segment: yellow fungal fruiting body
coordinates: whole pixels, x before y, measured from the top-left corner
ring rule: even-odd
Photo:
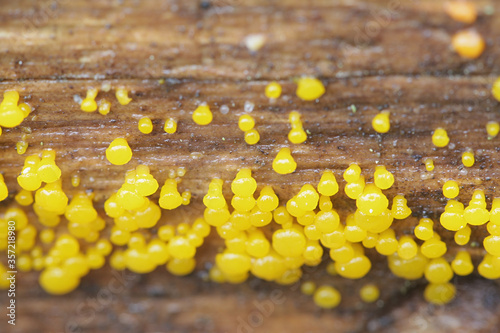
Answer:
[[[282,88],[280,84],[278,82],[274,81],[272,82],[270,82],[265,88],[265,96],[268,98],[272,99],[276,99],[280,97],[282,92]]]
[[[105,99],[101,99],[98,104],[98,112],[102,115],[107,115],[110,111],[111,107],[111,103],[107,100]]]
[[[492,94],[494,98],[498,101],[500,101],[500,77],[496,79],[492,86]],[[492,131],[498,133],[498,123],[494,122],[492,122],[491,127]]]
[[[437,128],[434,132],[432,136],[432,141],[435,146],[441,148],[447,146],[450,140],[447,133],[445,129],[441,128]]]
[[[379,113],[372,119],[372,126],[375,131],[379,133],[386,133],[389,131],[390,127],[390,121],[389,116],[390,118],[390,112],[388,111],[383,111]]]
[[[426,159],[424,163],[426,168],[426,170],[430,172],[434,170],[434,161],[432,159],[428,158],[429,159]]]
[[[451,1],[445,3],[444,8],[446,13],[453,19],[462,23],[471,24],[475,22],[477,18],[477,10],[476,6],[473,2],[469,1],[459,1],[455,0]]]
[[[18,106],[19,99],[19,95],[17,91],[11,91],[5,91],[3,100],[0,104],[0,126],[10,128],[18,126],[24,119],[27,115],[27,108],[25,107],[21,108],[23,103]]]
[[[244,114],[239,117],[238,125],[240,130],[244,132],[248,131],[254,128],[255,124],[255,121],[253,117],[247,114]]]
[[[98,107],[96,102],[95,99],[96,98],[98,93],[98,89],[94,88],[90,88],[87,92],[86,97],[87,98],[83,99],[80,106],[82,111],[88,112],[92,112],[96,111]]]
[[[452,40],[452,47],[458,54],[464,58],[469,59],[475,59],[481,56],[486,46],[486,44],[482,36],[478,32],[474,30],[469,29],[460,31],[453,35]]]
[[[452,199],[457,197],[459,193],[459,187],[457,182],[452,180],[449,180],[444,183],[442,188],[443,194],[446,198]]]
[[[305,101],[310,101],[315,100],[321,97],[325,92],[325,88],[321,81],[315,78],[311,77],[303,77],[297,80],[297,87],[296,94],[299,98]]]
[[[500,131],[500,125],[498,122],[494,121],[489,121],[486,126],[486,130],[488,135],[488,139],[492,139],[496,137]],[[499,96],[497,97],[500,97],[500,91],[498,92]],[[499,89],[497,90],[500,90],[500,86]]]
[[[176,132],[177,130],[177,122],[175,119],[171,118],[170,118],[166,120],[164,126],[164,131],[169,134],[172,134]]]
[[[467,151],[469,152],[464,152],[462,155],[462,162],[465,167],[471,167],[474,165],[475,161],[474,153],[471,151]]]
[[[334,308],[339,305],[341,299],[341,295],[338,290],[332,287],[328,286],[321,286],[315,290],[313,297],[315,304],[322,308],[329,309]]]
[[[204,104],[202,104],[197,107],[193,113],[192,118],[195,123],[199,125],[207,125],[211,123],[213,118],[212,112],[211,111],[208,105]]]
[[[126,139],[122,138],[114,139],[106,150],[106,157],[111,164],[118,165],[123,165],[127,163],[131,160],[132,156],[132,151]]]
[[[253,145],[259,142],[260,140],[260,136],[259,132],[255,129],[251,129],[251,130],[245,132],[244,137],[245,142],[250,145]]]
[[[288,135],[288,137],[289,141],[295,144],[299,144],[302,143],[307,140],[307,135],[303,128],[302,121],[301,123],[300,117],[300,113],[296,111],[292,111],[289,116],[290,126],[291,124],[291,129]]]
[[[291,152],[289,148],[282,148],[278,153],[273,162],[272,166],[274,171],[280,174],[288,174],[292,173],[296,170],[297,164],[293,158],[291,154]]]
[[[128,96],[128,91],[126,88],[122,87],[116,89],[115,95],[118,101],[121,105],[128,105],[132,100],[133,99]]]
[[[153,125],[151,119],[148,117],[143,117],[139,120],[138,124],[138,128],[140,132],[144,134],[148,134],[152,132],[153,128]]]
[[[378,300],[379,296],[380,296],[380,292],[377,286],[373,284],[366,284],[361,288],[360,292],[360,296],[362,300],[366,303],[372,303]]]

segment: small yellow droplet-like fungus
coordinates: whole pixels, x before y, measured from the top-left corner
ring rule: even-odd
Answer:
[[[18,141],[16,144],[16,149],[18,154],[22,155],[23,154],[27,151],[28,147],[28,142],[27,142],[23,140],[22,141]]]
[[[301,284],[301,292],[306,295],[310,296],[313,295],[316,289],[316,284],[312,281],[306,281]]]
[[[245,142],[250,145],[253,145],[259,142],[260,140],[260,135],[258,131],[255,128],[245,132],[244,137]]]
[[[471,24],[475,22],[477,18],[477,10],[476,6],[473,2],[469,1],[457,0],[449,1],[445,3],[444,7],[445,11],[453,20],[468,24]]]
[[[296,93],[299,98],[305,101],[310,101],[315,100],[321,97],[325,92],[325,88],[322,82],[316,78],[312,77],[303,77],[297,80],[297,88]]]
[[[172,134],[176,132],[177,130],[177,122],[175,119],[171,118],[170,118],[166,120],[164,126],[164,131],[169,134]]]
[[[192,118],[195,123],[199,125],[207,125],[211,123],[213,118],[212,112],[211,111],[208,105],[204,104],[202,104],[197,107],[193,113]]]
[[[459,193],[459,187],[457,182],[452,180],[448,180],[450,181],[445,182],[442,189],[443,191],[443,195],[447,198],[452,199],[457,197]]]
[[[253,117],[247,114],[244,114],[239,117],[238,125],[240,130],[244,132],[249,131],[254,128],[255,124],[255,121]]]
[[[106,150],[106,157],[111,164],[118,165],[123,165],[127,163],[131,160],[132,156],[132,151],[126,139],[122,138],[115,138]]]
[[[272,99],[276,99],[280,97],[282,92],[282,88],[280,84],[278,82],[274,81],[272,82],[270,82],[265,88],[265,96],[268,98]]]
[[[448,282],[440,284],[431,283],[427,286],[424,292],[424,296],[427,301],[434,304],[439,305],[443,305],[448,303],[453,300],[455,296],[456,290],[453,284]]]
[[[431,158],[427,158],[424,162],[426,169],[426,170],[430,172],[434,170],[434,162]]]
[[[152,132],[153,128],[153,125],[151,119],[148,117],[143,117],[139,120],[138,124],[138,128],[140,132],[144,134],[148,134]]]
[[[96,98],[98,93],[98,89],[96,88],[91,88],[87,90],[86,98],[82,100],[81,105],[81,110],[87,112],[92,112],[96,111],[98,107],[96,102],[95,99]]]
[[[121,105],[128,105],[132,100],[133,99],[128,96],[128,91],[126,88],[122,87],[116,89],[115,95],[118,101]]]
[[[106,99],[101,99],[98,104],[98,112],[102,115],[107,115],[110,111],[111,107],[111,103]]]
[[[498,101],[500,101],[500,77],[498,77],[495,81],[492,86],[492,94],[494,98]],[[494,122],[492,122],[497,124],[492,124],[492,129],[498,133],[497,127],[499,126],[498,123]]]
[[[360,290],[360,296],[363,301],[367,303],[372,303],[378,300],[379,296],[380,296],[380,292],[377,286],[373,284],[365,284]]]
[[[338,290],[330,286],[319,286],[314,293],[314,301],[316,305],[322,308],[328,309],[335,308],[340,303],[341,299],[341,295]]]
[[[447,133],[445,129],[441,128],[437,128],[434,132],[432,136],[432,141],[435,146],[441,148],[447,146],[450,140]]]
[[[500,131],[500,125],[498,122],[494,121],[489,121],[486,126],[486,130],[488,135],[488,139],[492,139],[496,137]],[[499,92],[499,99],[500,97],[500,90]],[[499,91],[500,89],[500,84],[499,86]]]
[[[288,174],[292,173],[296,170],[297,164],[293,158],[291,154],[291,152],[289,148],[281,148],[276,157],[273,161],[273,162],[272,166],[274,171],[280,174]]]
[[[475,59],[481,56],[484,50],[486,45],[484,39],[478,32],[474,30],[469,29],[457,32],[452,38],[452,47],[458,54],[464,58],[469,59]]]
[[[475,161],[474,153],[471,151],[467,151],[462,154],[462,162],[465,167],[471,167],[474,165]]]
[[[349,183],[357,181],[360,178],[361,174],[361,169],[358,164],[354,164],[356,163],[352,164],[344,171],[343,177],[345,181]]]
[[[389,116],[390,118],[390,112],[388,111],[382,111],[375,116],[372,121],[372,126],[375,131],[379,133],[386,133],[389,131],[390,127],[390,121]]]

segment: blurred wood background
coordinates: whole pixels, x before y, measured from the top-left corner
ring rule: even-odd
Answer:
[[[333,169],[338,177],[351,162],[358,162],[368,176],[378,163],[384,165],[397,176],[395,186],[387,192],[390,197],[404,192],[414,216],[395,225],[399,234],[409,232],[423,215],[437,219],[446,202],[440,191],[443,181],[453,177],[463,185],[460,200],[468,203],[473,187],[482,186],[490,202],[500,184],[499,174],[498,139],[486,140],[485,123],[498,119],[499,104],[490,95],[491,84],[500,73],[500,2],[478,0],[479,18],[472,26],[484,36],[488,47],[478,61],[462,60],[450,47],[452,34],[468,26],[453,21],[443,12],[443,1],[359,0],[266,1],[262,0],[162,1],[105,0],[1,1],[0,8],[0,90],[16,89],[35,110],[18,128],[2,130],[0,169],[13,196],[19,188],[14,178],[21,170],[25,156],[16,154],[15,145],[24,133],[30,133],[28,155],[49,147],[56,150],[66,192],[73,193],[69,180],[73,173],[81,176],[81,189],[94,190],[97,206],[122,184],[125,171],[139,164],[147,164],[162,185],[170,169],[183,166],[188,169],[179,189],[193,192],[193,205],[170,214],[164,211],[161,223],[175,223],[198,216],[202,211],[201,200],[212,177],[221,177],[229,184],[238,169],[251,166],[259,184],[271,184],[282,199],[287,199],[306,182],[317,182],[323,169]],[[354,282],[325,274],[326,262],[304,274],[304,278],[335,285],[343,294],[342,306],[330,312],[317,309],[311,298],[300,294],[297,286],[282,286],[253,279],[241,285],[217,285],[206,281],[207,267],[222,243],[214,233],[200,251],[197,273],[180,279],[160,268],[147,276],[99,270],[84,278],[78,290],[63,297],[49,296],[38,287],[37,273],[18,274],[18,314],[16,327],[8,326],[4,317],[0,322],[0,332],[435,332],[498,332],[500,313],[500,283],[474,277],[455,279],[458,299],[444,307],[430,306],[422,298],[424,282],[406,282],[391,275],[383,258],[369,252],[375,266],[366,278]],[[299,169],[294,174],[279,178],[271,169],[272,160],[281,147],[287,146],[288,112],[299,109],[306,129],[311,133],[305,144],[292,146]],[[80,112],[76,96],[84,97],[87,89],[108,84],[130,88],[133,102],[126,106],[118,105],[112,91],[98,93],[113,103],[110,115]],[[327,92],[318,102],[301,102],[295,95],[294,78],[311,74],[324,81]],[[135,155],[126,166],[111,166],[104,158],[104,150],[115,137],[126,136]],[[236,121],[251,102],[262,140],[256,146],[246,146]],[[192,110],[204,100],[212,107],[215,121],[208,127],[195,126],[190,119]],[[381,285],[381,300],[373,305],[362,304],[356,293],[367,280]],[[382,136],[371,130],[371,118],[383,108],[391,111],[391,132]],[[445,149],[435,149],[431,142],[432,131],[439,126],[447,128],[452,144]],[[283,85],[283,97],[271,104],[263,95],[265,85],[275,79]],[[258,52],[249,52],[244,43],[246,36],[263,33],[267,41]],[[333,203],[343,217],[354,209],[354,202],[338,194]],[[156,128],[150,136],[138,133],[137,122],[143,115],[151,117]],[[464,170],[459,159],[465,148],[473,148],[476,154],[476,166]],[[167,117],[177,117],[180,127],[175,135],[164,134],[162,127]],[[422,160],[427,157],[433,157],[436,167],[433,173],[426,172]],[[439,229],[454,254],[453,233]],[[481,243],[485,233],[476,227],[472,240]],[[469,248],[476,260],[482,253],[478,248]],[[229,114],[219,112],[222,105],[229,106]],[[0,302],[3,307],[8,298],[2,292]]]

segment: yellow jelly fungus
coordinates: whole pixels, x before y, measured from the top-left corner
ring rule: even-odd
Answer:
[[[452,46],[455,51],[464,58],[469,59],[475,59],[481,56],[484,50],[486,45],[484,40],[482,36],[476,31],[471,29],[460,31],[454,34],[452,38]]]
[[[296,199],[298,206],[301,210],[307,211],[311,211],[315,209],[316,209],[317,206],[319,201],[319,194],[318,194],[313,186],[309,184],[305,184],[301,189],[298,194],[297,193]]]
[[[472,273],[474,269],[474,266],[471,260],[471,258],[470,254],[466,251],[463,250],[458,252],[457,253],[454,259],[451,264],[453,270],[455,274],[462,276],[466,276]]]
[[[415,236],[419,239],[425,241],[432,238],[434,234],[433,228],[434,224],[432,220],[428,218],[424,218],[420,219],[419,224],[415,227],[414,232]]]
[[[446,243],[440,240],[436,233],[434,237],[424,242],[421,247],[421,253],[426,257],[430,259],[438,258],[442,256],[446,253],[447,249]]]
[[[8,189],[5,183],[4,178],[2,174],[0,174],[0,201],[1,201],[5,200],[8,196]]]
[[[17,91],[4,91],[4,98],[0,105],[0,126],[10,128],[17,126],[24,120],[25,114],[21,108],[17,105],[19,100],[19,95]]]
[[[126,261],[124,253],[122,250],[115,250],[111,256],[109,262],[111,267],[116,270],[120,271],[125,269],[126,267]]]
[[[310,296],[313,295],[316,289],[316,284],[312,281],[306,281],[301,284],[301,292],[306,295]]]
[[[319,193],[325,196],[332,196],[336,194],[338,192],[339,188],[337,181],[333,172],[327,170],[323,172],[323,173],[317,188]]]
[[[484,247],[487,252],[492,255],[496,257],[500,257],[500,236],[496,235],[490,235],[485,238],[483,242]]]
[[[372,303],[378,300],[380,295],[380,292],[377,286],[373,284],[365,284],[360,290],[360,296],[362,300],[366,303]]]
[[[490,220],[490,212],[486,208],[486,202],[484,192],[481,190],[475,190],[473,194],[473,199],[469,202],[469,206],[464,210],[463,216],[466,222],[472,225],[482,225],[486,223]]]
[[[492,86],[492,94],[494,98],[498,101],[500,101],[500,77],[496,79]],[[493,126],[494,131],[499,132],[496,130],[499,125],[497,124]]]
[[[170,118],[166,120],[164,126],[164,131],[169,134],[172,134],[176,132],[177,130],[177,122],[175,119],[171,118]]]
[[[62,214],[65,210],[68,202],[68,198],[61,188],[61,180],[55,182],[47,184],[43,187],[37,190],[35,196],[35,203],[40,206],[44,210],[50,212],[54,212],[58,214]]]
[[[443,191],[443,195],[447,198],[452,199],[458,196],[459,192],[459,187],[457,182],[452,180],[448,180],[450,181],[445,182],[442,189]]]
[[[305,249],[306,245],[306,239],[303,233],[296,228],[292,228],[290,229],[280,229],[274,232],[272,238],[272,245],[274,250],[279,254],[285,257],[297,257],[302,255]]]
[[[74,187],[78,187],[80,184],[80,178],[78,174],[75,174],[71,176],[71,185]]]
[[[393,229],[387,229],[386,231],[382,232],[379,236],[376,247],[377,252],[381,254],[386,256],[390,255],[394,253],[398,250],[399,246],[399,244],[397,240],[396,241],[395,233]]]
[[[297,80],[297,87],[296,94],[299,98],[305,101],[310,101],[315,100],[321,97],[325,92],[325,87],[321,81],[313,77],[303,77]]]
[[[427,158],[424,163],[426,168],[426,170],[430,172],[434,170],[434,162],[431,158]]]
[[[492,256],[491,254],[487,253],[481,262],[478,267],[478,271],[480,275],[488,279],[499,279],[500,277],[500,258],[498,257]]]
[[[425,278],[431,283],[445,283],[452,279],[454,273],[451,267],[447,261],[443,258],[435,258],[430,261],[427,265],[425,271]]]
[[[293,158],[291,154],[291,152],[289,148],[282,148],[278,153],[272,164],[273,170],[279,174],[288,174],[292,173],[296,170],[297,164]]]
[[[40,275],[39,280],[40,284],[45,291],[51,294],[60,295],[68,293],[75,289],[79,284],[79,277],[67,269],[55,266],[53,266],[45,269]]]
[[[45,229],[41,231],[39,237],[42,243],[47,244],[49,244],[53,242],[55,237],[55,234],[53,229]]]
[[[104,99],[101,99],[98,104],[98,112],[102,115],[106,115],[110,112],[111,104],[108,100]]]
[[[402,195],[398,195],[393,198],[393,204],[391,210],[393,219],[404,219],[410,216],[412,212],[410,208],[407,205],[407,201]]]
[[[440,284],[430,283],[426,288],[424,292],[424,296],[427,301],[434,304],[439,305],[443,305],[448,303],[455,298],[456,290],[453,284],[447,282],[447,283]]]
[[[372,121],[372,126],[375,131],[379,133],[386,133],[389,131],[390,127],[390,118],[389,120],[390,112],[388,111],[382,111],[375,116]]]
[[[23,168],[20,175],[17,177],[17,181],[20,186],[24,189],[28,191],[34,191],[38,189],[41,185],[41,181],[38,176],[37,171],[40,160],[37,155],[27,156],[25,160]]]
[[[259,132],[255,129],[251,129],[251,130],[245,132],[244,135],[244,139],[247,144],[252,145],[253,145],[259,142],[260,140],[260,136]]]
[[[87,90],[86,98],[82,100],[81,104],[80,106],[82,111],[88,112],[92,112],[96,111],[98,107],[96,102],[95,99],[96,98],[98,93],[98,89],[96,88],[91,88]]]
[[[272,99],[276,99],[280,97],[282,92],[282,88],[280,84],[278,82],[274,81],[266,85],[265,90],[265,96],[268,98]]]
[[[129,98],[127,89],[123,87],[121,87],[116,89],[115,95],[118,101],[121,105],[125,105],[129,104],[132,100],[132,98]]]
[[[469,242],[471,233],[471,229],[469,226],[465,226],[465,227],[455,232],[454,239],[457,245],[465,245]]]
[[[465,167],[471,167],[474,165],[475,161],[474,153],[471,151],[467,151],[469,152],[464,152],[462,155],[462,162]]]
[[[31,106],[25,103],[20,103],[18,106],[21,110],[23,113],[25,118],[30,114],[32,110]]]
[[[377,166],[374,175],[374,181],[376,186],[381,189],[384,190],[388,189],[393,185],[394,181],[394,176],[390,172],[386,170],[385,166]]]
[[[359,279],[363,277],[370,271],[371,267],[371,263],[369,259],[365,255],[361,254],[356,254],[349,262],[345,263],[336,262],[335,265],[337,271],[339,275],[345,278],[352,279]],[[360,245],[358,244],[352,244],[355,245]]]
[[[24,206],[28,206],[32,204],[33,202],[33,196],[31,192],[32,191],[27,191],[23,189],[17,193],[15,197],[16,202],[21,205]]]
[[[338,290],[330,286],[319,286],[314,293],[313,299],[316,305],[322,308],[328,309],[335,308],[340,303],[341,299],[341,295]]]
[[[139,120],[138,124],[138,128],[141,133],[145,134],[149,134],[151,133],[153,129],[153,125],[151,119],[148,117],[143,117]]]
[[[250,130],[254,128],[255,124],[255,121],[253,117],[247,114],[244,114],[239,117],[238,125],[240,130],[244,132],[250,131]]]
[[[25,153],[28,147],[28,142],[27,142],[23,140],[22,141],[18,141],[16,144],[16,149],[17,153],[21,155]]]
[[[488,139],[492,139],[496,137],[500,131],[500,125],[498,122],[494,121],[489,121],[486,126],[486,130],[488,135]],[[499,89],[500,91],[500,87],[499,85]],[[500,80],[499,81],[500,83]],[[499,93],[500,95],[500,92]]]
[[[432,136],[432,140],[433,144],[437,147],[443,147],[447,146],[450,140],[447,133],[445,129],[441,128],[437,128],[434,132]]]
[[[346,182],[350,183],[355,182],[360,178],[361,174],[361,168],[356,164],[351,164],[344,172],[343,177]]]
[[[265,186],[261,191],[256,203],[259,209],[264,212],[269,212],[273,211],[277,208],[279,204],[279,200],[277,196],[271,186]]]
[[[344,188],[344,191],[348,197],[355,200],[356,199],[363,194],[363,193],[365,186],[365,178],[364,176],[360,176],[356,181],[350,182],[347,183]]]
[[[171,274],[179,276],[184,276],[189,274],[195,269],[196,263],[195,259],[194,258],[182,259],[172,258],[174,259],[169,260],[167,264],[167,269]]]
[[[132,151],[126,139],[122,138],[115,138],[106,150],[106,157],[111,164],[118,165],[123,165],[127,163],[131,160],[132,156]]]
[[[61,171],[59,167],[55,163],[55,159],[56,155],[54,150],[44,150],[42,153],[42,158],[38,164],[37,173],[38,177],[42,182],[51,183],[57,181],[61,176]]]
[[[303,128],[301,124],[299,125],[292,125],[292,129],[290,131],[288,135],[288,139],[291,143],[295,144],[299,144],[305,142],[307,138],[307,135]]]
[[[160,207],[166,209],[170,210],[174,209],[178,207],[183,203],[183,199],[181,195],[177,189],[177,182],[172,179],[167,179],[164,185],[161,190],[159,203]]]
[[[468,24],[471,24],[475,22],[477,18],[477,11],[476,4],[470,1],[465,1],[455,0],[453,1],[449,1],[444,4],[445,11],[453,20]]]
[[[370,216],[377,216],[381,214],[387,209],[389,203],[387,197],[383,194],[381,190],[373,184],[369,184],[365,186],[362,194],[357,198],[356,203],[358,209],[364,214]]]
[[[440,218],[440,222],[443,227],[448,230],[455,231],[459,230],[463,228],[467,225],[467,221],[464,217],[464,209],[463,204],[455,200],[449,200],[445,207],[445,211],[441,214]]]
[[[211,111],[208,105],[204,104],[203,104],[199,106],[198,106],[193,113],[192,118],[195,123],[199,125],[207,125],[211,123],[213,118],[212,112]]]
[[[257,187],[257,184],[255,180],[251,175],[251,169],[243,168],[237,174],[231,185],[231,189],[234,194],[244,197],[252,196],[255,191]]]
[[[72,199],[66,209],[65,216],[68,220],[68,221],[82,224],[86,224],[90,223],[96,219],[98,215],[96,211],[90,198],[84,192],[80,192],[75,195]]]
[[[397,252],[400,258],[407,260],[414,258],[417,255],[418,251],[418,246],[415,241],[411,237],[407,236],[404,236],[400,238]]]

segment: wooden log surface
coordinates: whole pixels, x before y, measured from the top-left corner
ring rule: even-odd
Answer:
[[[386,165],[396,178],[395,186],[386,192],[390,197],[403,192],[414,215],[394,226],[399,235],[410,232],[423,215],[437,220],[446,202],[440,190],[445,179],[457,179],[462,185],[460,200],[467,203],[474,188],[482,187],[491,203],[499,183],[498,139],[486,140],[485,123],[498,119],[499,104],[490,95],[491,84],[500,73],[500,21],[498,1],[476,1],[481,14],[473,27],[483,35],[488,45],[484,54],[476,61],[464,60],[450,48],[452,34],[468,26],[453,21],[443,12],[443,1],[369,1],[223,0],[203,1],[88,1],[78,0],[32,1],[4,1],[0,7],[0,90],[16,89],[35,110],[19,127],[2,130],[0,169],[12,194],[5,207],[19,188],[15,180],[26,156],[16,154],[15,145],[24,133],[30,133],[28,154],[40,153],[43,148],[55,148],[67,194],[83,189],[94,191],[96,205],[102,208],[103,200],[120,187],[127,169],[146,163],[161,184],[171,168],[186,167],[187,173],[179,187],[193,192],[193,203],[170,214],[164,212],[161,223],[177,223],[202,214],[201,200],[211,178],[220,177],[229,185],[239,168],[251,167],[258,184],[271,184],[284,203],[305,182],[317,183],[323,169],[331,169],[339,177],[351,162],[359,163],[368,177],[377,165]],[[422,300],[423,281],[407,282],[389,274],[385,259],[369,252],[375,266],[367,277],[356,282],[326,275],[325,263],[305,273],[303,278],[335,285],[344,294],[341,307],[333,311],[318,310],[310,298],[300,294],[296,286],[280,286],[253,278],[241,285],[217,285],[206,281],[206,267],[223,244],[215,234],[199,251],[197,273],[185,278],[174,277],[161,268],[146,276],[99,270],[84,278],[78,290],[64,297],[47,296],[38,285],[36,273],[18,274],[18,319],[16,327],[8,326],[4,317],[0,322],[0,332],[323,332],[334,330],[341,332],[450,332],[455,331],[498,332],[500,311],[498,281],[487,281],[477,277],[454,279],[458,291],[457,300],[442,308],[429,305]],[[306,143],[291,147],[298,166],[296,173],[279,178],[270,166],[279,148],[288,146],[288,112],[299,109],[309,137]],[[107,84],[129,88],[133,102],[126,106],[118,105],[112,91],[98,94],[112,101],[112,112],[106,116],[80,111],[74,95],[84,97],[86,89]],[[316,102],[304,102],[295,97],[295,78],[311,74],[323,80],[327,93]],[[135,155],[131,163],[115,167],[105,160],[104,150],[115,137],[126,137]],[[250,103],[254,105],[252,112],[262,139],[256,146],[246,146],[236,121]],[[359,288],[370,280],[382,285],[381,301],[371,305],[362,304],[357,295]],[[196,126],[191,119],[192,110],[201,102],[207,102],[214,112],[214,121],[207,127]],[[382,135],[373,132],[370,119],[382,109],[391,110],[391,132]],[[432,131],[439,126],[447,128],[452,144],[443,149],[436,149],[431,142]],[[267,42],[259,52],[251,52],[243,45],[246,35],[264,33]],[[263,94],[265,85],[275,79],[283,85],[283,97],[272,103]],[[355,209],[355,203],[342,194],[334,198],[334,205],[343,218]],[[138,132],[136,123],[143,115],[153,118],[154,132],[146,136]],[[477,163],[471,168],[464,169],[459,158],[466,148],[474,148]],[[163,123],[168,116],[177,118],[180,126],[175,136],[162,132]],[[448,244],[450,256],[456,252],[452,232],[437,229]],[[431,156],[437,166],[433,173],[426,172],[422,161]],[[81,176],[81,188],[72,189],[69,179],[74,173]],[[471,238],[480,244],[487,232],[477,227]],[[480,248],[469,248],[477,261],[483,253]],[[229,106],[229,114],[219,112],[222,105]],[[7,299],[4,292],[0,297],[2,308]]]

